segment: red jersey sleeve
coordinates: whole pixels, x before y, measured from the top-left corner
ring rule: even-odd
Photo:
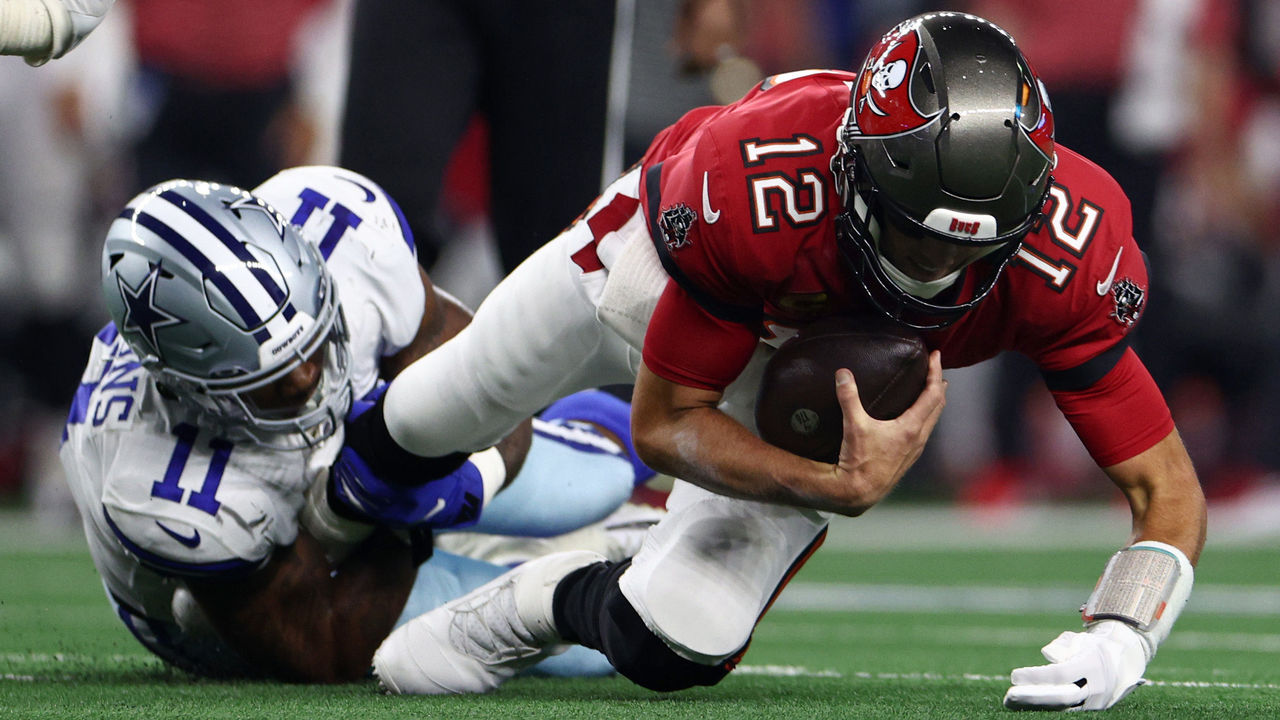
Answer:
[[[1115,181],[1095,165],[1064,148],[1059,148],[1060,158],[1041,230],[1030,236],[1010,269],[1016,296],[1024,306],[1020,311],[1029,319],[1016,347],[1036,362],[1058,404],[1096,461],[1105,468],[1148,449],[1172,430],[1173,424],[1165,399],[1127,341],[1147,308],[1149,283],[1145,256],[1133,238],[1129,200]]]
[[[758,334],[750,326],[716,317],[695,301],[676,282],[668,282],[653,314],[644,340],[643,359],[647,367],[662,378],[681,385],[720,391],[736,378],[749,361],[758,342]]]
[[[1150,448],[1174,430],[1174,424],[1170,412],[1158,387],[1132,349],[1126,349],[1114,367],[1100,379],[1082,390],[1058,390],[1053,392],[1055,401],[1097,463],[1104,468],[1128,459]]]

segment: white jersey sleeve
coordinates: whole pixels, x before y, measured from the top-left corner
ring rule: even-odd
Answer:
[[[353,385],[357,398],[372,389],[377,382],[380,359],[404,348],[414,339],[422,321],[426,299],[411,232],[398,205],[375,183],[361,174],[335,167],[311,166],[284,170],[252,190],[300,228],[302,235],[319,248],[335,278],[339,300],[352,335]]]

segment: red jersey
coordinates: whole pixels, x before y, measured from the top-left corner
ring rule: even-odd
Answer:
[[[641,202],[663,264],[672,277],[649,326],[644,345],[645,366],[663,378],[683,385],[720,390],[740,374],[759,339],[779,341],[817,317],[863,311],[871,306],[837,249],[834,218],[843,209],[829,165],[855,73],[813,71],[770,77],[733,105],[695,109],[657,137],[642,160]],[[1060,145],[1043,222],[1029,235],[986,299],[948,328],[925,333],[926,344],[941,351],[944,368],[967,366],[1012,349],[1030,357],[1040,368],[1061,407],[1096,460],[1105,467],[1138,454],[1174,429],[1166,403],[1125,340],[1145,308],[1148,280],[1143,255],[1132,238],[1129,202],[1117,184],[1099,167]],[[976,272],[961,280],[964,295]]]
[[[322,0],[134,0],[134,42],[140,62],[213,88],[231,90],[251,90],[271,88],[287,80],[299,30],[309,14],[326,4]]]

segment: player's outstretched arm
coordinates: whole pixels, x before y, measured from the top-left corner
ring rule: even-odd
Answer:
[[[189,589],[217,632],[252,665],[268,677],[291,682],[327,683],[357,681],[365,676],[377,646],[389,634],[404,605],[416,575],[409,546],[384,531],[377,531],[338,566],[331,566],[320,544],[302,529],[294,545],[278,549],[266,566],[243,579],[189,582]]]
[[[863,447],[863,452],[844,451],[840,464],[833,465],[806,459],[766,443],[717,408],[722,393],[673,383],[643,366],[638,375],[632,410],[634,440],[638,454],[650,467],[722,494],[857,516],[884,496],[918,457],[945,401],[940,362],[934,355],[926,387],[917,403],[897,420],[877,421],[862,413],[851,374],[843,376],[848,382],[838,388],[846,414],[845,444]],[[856,404],[859,415],[850,422],[847,403]]]
[[[1143,453],[1105,469],[1106,473],[1125,495],[1131,509],[1133,520],[1132,543],[1147,540],[1163,542],[1178,547],[1195,566],[1206,539],[1207,509],[1202,489],[1188,453],[1176,429]]]
[[[1014,669],[1003,703],[1012,709],[1105,709],[1113,706],[1144,681],[1142,676],[1163,640],[1167,638],[1193,587],[1194,566],[1205,541],[1207,514],[1203,494],[1187,452],[1175,430],[1144,453],[1104,469],[1129,500],[1133,517],[1132,544],[1112,556],[1083,610],[1085,632],[1064,632],[1041,650],[1048,664]]]

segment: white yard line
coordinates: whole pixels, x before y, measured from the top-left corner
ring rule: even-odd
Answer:
[[[794,582],[786,588],[774,606],[779,609],[798,610],[901,612],[942,612],[1015,613],[1068,611],[1077,609],[1087,598],[1090,589],[1075,586],[1047,587],[988,586],[976,585],[954,586],[933,586],[890,584],[832,583]],[[1280,617],[1280,589],[1258,586],[1205,586],[1195,588],[1185,612],[1235,616]]]
[[[1011,548],[1016,549],[1115,549],[1127,542],[1132,520],[1128,508],[1118,504],[1055,504],[995,506],[970,506],[942,503],[915,503],[891,499],[856,518],[832,517],[826,546],[848,549],[918,550]],[[1274,521],[1280,509],[1280,483],[1231,502],[1209,504],[1209,547],[1280,547],[1280,525]]]
[[[1116,549],[1126,541],[1132,524],[1128,509],[1116,503],[1096,503],[978,507],[944,503],[916,503],[892,498],[857,518],[833,517],[826,543],[828,547],[868,550],[915,550],[1011,548],[1016,549]],[[1280,524],[1274,521],[1280,513],[1280,481],[1273,487],[1268,487],[1231,502],[1212,503],[1209,508],[1209,547],[1280,547]],[[81,529],[76,525],[43,525],[30,511],[0,510],[0,551],[61,551],[85,547]]]
[[[889,643],[908,639],[917,646],[944,647],[961,645],[984,647],[1016,647],[1037,648],[1052,639],[1043,627],[1020,626],[988,627],[969,625],[929,625],[913,627],[850,623],[836,626],[826,623],[799,623],[789,622],[779,626],[762,625],[756,633],[785,633],[787,638],[817,642],[826,640],[845,644],[863,642]],[[1164,647],[1177,649],[1280,654],[1280,634],[1219,632],[1177,630],[1171,634]]]
[[[967,681],[1008,685],[1009,677],[965,673],[961,674],[919,673],[893,673],[858,671],[849,675],[850,679],[865,680],[899,680],[941,682]],[[734,672],[738,674],[779,677],[844,678],[843,673],[830,669],[815,670],[800,666],[764,665],[760,666],[741,665]],[[1155,687],[1177,687],[1264,690],[1280,690],[1280,684],[1266,683],[1246,683],[1195,681],[1148,681],[1144,684]]]
[[[960,674],[922,673],[897,673],[857,671],[847,677],[859,680],[899,680],[940,682],[971,681],[998,684],[1008,683],[1008,676],[966,673]],[[772,665],[739,665],[734,674],[776,677],[799,677],[840,679],[846,676],[835,669],[813,669],[802,666]],[[7,653],[0,656],[0,661],[12,666],[69,662],[101,662],[104,658],[85,654]],[[1149,681],[1145,684],[1151,686],[1261,690],[1280,690],[1280,684],[1268,683],[1245,683],[1202,681]],[[22,682],[59,681],[74,681],[75,677],[64,675],[42,675],[11,673],[0,673],[0,681]],[[144,662],[151,660],[153,656],[140,654],[121,655],[117,654],[105,658],[116,664],[129,661]],[[954,641],[955,637],[950,631],[939,633]],[[1029,631],[1020,631],[1028,635],[1033,634]]]

